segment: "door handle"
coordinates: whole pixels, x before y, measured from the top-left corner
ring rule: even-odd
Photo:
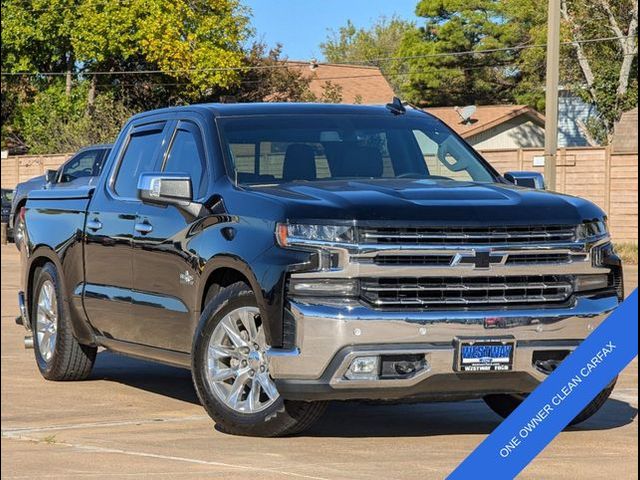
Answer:
[[[96,218],[92,219],[94,220],[87,221],[86,227],[91,230],[95,231],[100,230],[103,226],[101,222]]]
[[[145,222],[140,223],[136,223],[134,229],[138,232],[144,234],[148,234],[148,233],[152,232],[153,228],[151,224],[145,221]]]

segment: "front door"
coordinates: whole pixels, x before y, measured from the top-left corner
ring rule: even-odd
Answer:
[[[189,249],[192,227],[196,219],[174,206],[160,206],[149,204],[141,204],[136,215],[134,230],[133,269],[134,292],[132,298],[133,315],[136,322],[145,325],[140,335],[140,342],[151,346],[188,353],[191,349],[192,334],[199,309],[196,288],[199,276],[198,259]],[[208,180],[208,170],[201,132],[195,123],[188,121],[179,121],[175,129],[161,168],[165,172],[187,174],[191,180],[194,199],[201,200],[205,197]]]

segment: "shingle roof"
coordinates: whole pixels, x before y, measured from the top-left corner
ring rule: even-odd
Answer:
[[[323,88],[328,81],[341,87],[342,103],[354,103],[359,99],[362,104],[385,104],[391,101],[394,93],[391,87],[382,74],[379,68],[367,66],[320,63],[312,70],[309,62],[288,61],[288,66],[292,69],[299,69],[304,76],[311,78],[310,89],[318,98],[322,96]]]
[[[544,116],[531,107],[524,105],[489,105],[487,106],[477,106],[476,110],[467,123],[463,122],[461,117],[455,107],[447,107],[425,108],[423,109],[434,115],[444,122],[464,138],[471,137],[521,115],[526,115],[541,124],[544,124]]]
[[[616,152],[624,153],[632,152],[634,153],[638,151],[638,107],[623,113],[620,119],[615,126],[612,144],[613,150]]]

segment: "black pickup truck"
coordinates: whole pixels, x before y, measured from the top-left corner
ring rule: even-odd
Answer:
[[[190,369],[202,405],[223,430],[236,434],[270,436],[295,434],[314,423],[329,400],[431,401],[482,398],[500,415],[508,415],[623,299],[621,263],[612,246],[603,211],[588,201],[544,190],[542,179],[534,173],[499,174],[445,124],[425,112],[395,102],[386,106],[287,104],[211,104],[152,111],[134,116],[123,128],[97,182],[89,187],[32,191],[25,208],[26,230],[22,253],[25,286],[19,296],[22,322],[42,375],[49,380],[79,380],[89,377],[99,347]],[[600,408],[614,387],[612,383],[573,422],[582,421]]]

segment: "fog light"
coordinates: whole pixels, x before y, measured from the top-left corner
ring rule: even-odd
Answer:
[[[379,366],[379,357],[375,356],[365,356],[361,357],[356,357],[351,363],[345,375],[349,380],[375,380],[378,378]]]
[[[608,284],[608,275],[604,274],[597,275],[580,275],[576,277],[575,290],[579,292],[580,291],[585,291],[602,289],[607,288]]]

